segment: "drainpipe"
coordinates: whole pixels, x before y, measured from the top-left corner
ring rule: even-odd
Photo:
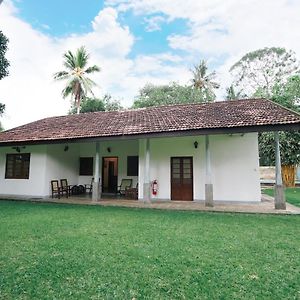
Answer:
[[[276,174],[276,178],[275,185],[274,190],[275,188],[275,195],[274,199],[275,203],[275,209],[281,209],[285,210],[286,208],[285,196],[284,192],[284,188],[282,180],[281,167],[280,147],[279,139],[279,135],[278,132],[274,132],[275,142],[275,158],[276,166],[275,164]]]

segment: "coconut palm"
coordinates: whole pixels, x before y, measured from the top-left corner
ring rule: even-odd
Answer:
[[[64,60],[63,64],[67,70],[60,71],[54,74],[54,80],[66,80],[67,82],[65,87],[62,91],[63,98],[70,96],[74,97],[74,106],[76,106],[77,114],[79,114],[81,101],[89,92],[93,95],[92,91],[92,87],[96,85],[94,81],[93,81],[85,75],[100,71],[99,67],[95,65],[88,67],[87,66],[89,55],[86,51],[85,47],[81,47],[76,51],[75,56],[71,51],[67,51],[63,56]]]
[[[208,74],[207,73],[208,68],[205,60],[201,60],[199,64],[194,66],[194,68],[190,71],[193,73],[192,84],[194,88],[203,91],[206,95],[215,97],[214,90],[215,89],[219,88],[220,86],[217,82],[213,81],[216,75],[216,72],[214,71]]]

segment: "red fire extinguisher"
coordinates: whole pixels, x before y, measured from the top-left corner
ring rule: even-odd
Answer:
[[[158,184],[157,180],[153,180],[151,186],[152,184],[152,193],[153,195],[157,195],[158,189]]]

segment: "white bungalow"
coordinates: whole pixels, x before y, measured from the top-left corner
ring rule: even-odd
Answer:
[[[258,131],[300,130],[300,115],[263,98],[202,104],[175,105],[114,112],[98,112],[47,118],[0,133],[0,197],[24,197],[28,198],[47,197],[51,194],[50,181],[54,179],[67,178],[70,185],[88,184],[94,177],[93,192],[93,200],[98,201],[108,193],[115,193],[122,179],[131,178],[135,187],[138,182],[138,200],[147,201],[166,200],[205,201],[206,205],[213,206],[214,201],[233,202],[261,202],[259,170],[258,141]],[[282,194],[282,185],[280,173],[280,156],[277,154],[277,189],[276,208],[285,208],[285,203]],[[157,186],[150,185],[153,181],[157,181]]]

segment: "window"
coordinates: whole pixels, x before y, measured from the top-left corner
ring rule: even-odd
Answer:
[[[80,164],[79,175],[89,175],[89,176],[93,175],[93,157],[80,157]]]
[[[6,159],[6,169],[5,178],[8,179],[29,179],[29,175],[30,157],[30,153],[24,153],[20,154],[7,154]]]
[[[138,156],[128,156],[127,159],[127,176],[138,176]]]

